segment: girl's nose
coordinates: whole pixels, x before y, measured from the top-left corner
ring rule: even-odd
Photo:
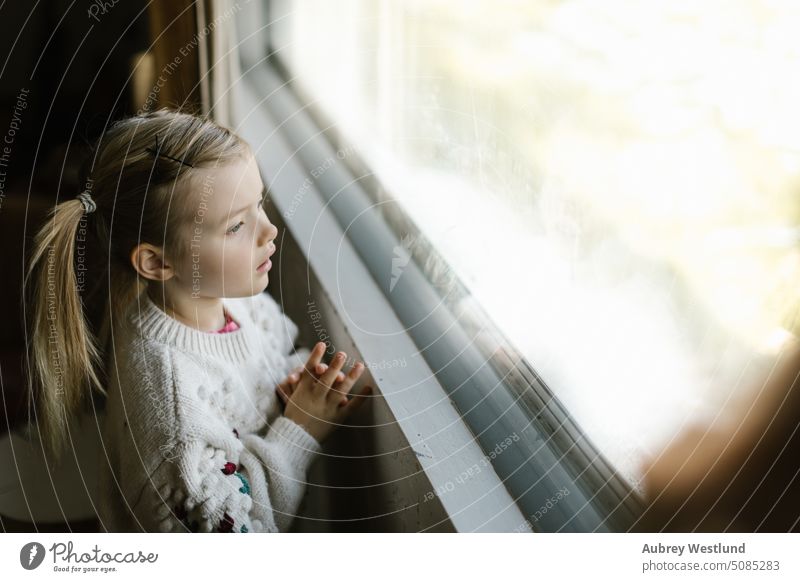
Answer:
[[[268,219],[265,214],[261,224],[260,233],[261,242],[267,242],[276,238],[278,234],[278,229]]]

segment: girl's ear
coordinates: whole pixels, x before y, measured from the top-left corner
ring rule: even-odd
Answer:
[[[150,280],[159,281],[165,281],[171,279],[174,275],[174,269],[167,263],[162,249],[147,243],[142,243],[134,248],[131,252],[130,258],[133,268],[143,277]]]

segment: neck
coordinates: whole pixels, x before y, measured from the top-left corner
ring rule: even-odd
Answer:
[[[223,307],[222,299],[217,297],[194,297],[175,291],[166,285],[153,284],[148,286],[147,293],[151,300],[169,316],[192,328],[202,331],[215,331],[222,328],[226,322]]]

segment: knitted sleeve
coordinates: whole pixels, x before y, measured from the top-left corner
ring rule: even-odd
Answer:
[[[163,463],[143,493],[135,511],[141,521],[157,521],[146,530],[165,532],[283,532],[288,530],[304,494],[308,467],[321,448],[318,442],[300,426],[280,415],[264,437],[254,434],[241,435],[240,447],[227,443],[196,440],[181,444],[172,461]]]

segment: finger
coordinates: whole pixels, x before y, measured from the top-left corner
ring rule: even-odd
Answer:
[[[365,368],[363,362],[357,362],[348,373],[342,382],[333,388],[335,390],[342,393],[346,397],[351,391],[356,382],[362,374]]]
[[[294,390],[296,384],[299,380],[299,373],[295,372],[291,372],[285,380],[277,385],[276,390],[283,399],[287,400],[291,396]]]
[[[325,342],[318,342],[313,348],[305,365],[302,374],[308,376],[313,376],[316,365],[320,363],[325,351]]]
[[[319,380],[324,384],[328,386],[332,386],[345,362],[346,358],[346,354],[343,352],[337,352],[327,370],[320,376]]]
[[[322,363],[317,365],[315,371],[318,376],[322,375],[328,368],[327,364]],[[342,382],[345,378],[345,374],[340,371],[336,379],[336,382]]]

